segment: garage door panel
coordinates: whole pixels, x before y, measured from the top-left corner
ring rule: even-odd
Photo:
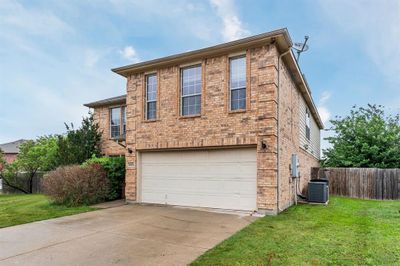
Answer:
[[[141,154],[141,176],[142,180],[141,191],[141,198],[142,202],[189,206],[194,206],[233,209],[252,210],[256,209],[256,152],[255,148],[249,149],[241,149],[194,151],[154,152]]]
[[[216,164],[212,163],[208,164],[200,164],[196,163],[189,168],[187,164],[162,164],[158,165],[154,164],[143,164],[142,176],[148,177],[157,176],[162,172],[162,176],[166,178],[171,177],[176,177],[183,178],[187,177],[192,178],[208,178],[213,177],[217,179],[222,178],[230,178],[234,179],[241,178],[239,179],[247,178],[253,180],[256,173],[256,169],[254,167],[254,163],[240,163],[238,166],[238,163],[220,164]]]
[[[255,199],[251,196],[247,197],[243,195],[239,196],[226,195],[219,193],[214,194],[210,193],[184,193],[186,192],[178,193],[170,193],[164,197],[160,196],[159,192],[154,192],[146,196],[147,202],[157,203],[162,204],[177,205],[184,206],[207,207],[216,208],[231,209],[242,210],[254,210],[254,204],[250,202]]]
[[[208,156],[206,153],[197,151],[177,151],[175,152],[154,152],[144,153],[143,152],[142,157],[148,164],[152,164],[156,165],[161,163],[162,164],[182,164],[189,163],[202,162],[206,160]],[[167,157],[166,154],[170,154]]]
[[[247,195],[245,194],[252,195],[254,192],[254,183],[250,182],[228,182],[231,180],[221,181],[220,180],[207,182],[199,181],[195,181],[191,182],[193,186],[181,186],[182,182],[181,180],[173,179],[169,179],[162,188],[158,187],[159,182],[156,180],[151,180],[143,186],[143,191],[157,191],[161,194],[167,191],[171,193],[200,193],[204,192],[204,194],[208,193],[223,194],[229,195],[230,194]]]

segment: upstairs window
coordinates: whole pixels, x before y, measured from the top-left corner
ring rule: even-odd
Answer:
[[[190,116],[199,115],[201,112],[201,98],[202,80],[201,65],[194,66],[188,67],[181,69],[181,116]]]
[[[116,107],[110,109],[110,137],[114,139],[123,139],[125,138],[126,130],[126,108],[124,107]]]
[[[238,110],[242,110],[246,109],[246,56],[236,57],[230,58],[229,63],[230,77],[229,81],[230,93],[230,110],[233,111]]]
[[[311,130],[310,126],[311,122],[309,109],[307,107],[306,110],[306,115],[305,119],[306,123],[305,122],[306,130],[306,137],[309,141],[310,140],[311,134]]]
[[[145,110],[145,116],[146,120],[155,120],[157,117],[157,76],[156,74],[146,75],[146,93],[145,97],[146,101]]]
[[[122,107],[122,135],[125,140],[126,134],[126,107]]]

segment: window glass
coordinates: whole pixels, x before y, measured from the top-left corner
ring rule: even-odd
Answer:
[[[120,135],[121,112],[121,108],[119,107],[117,108],[112,108],[110,111],[110,120],[111,138],[118,138]]]
[[[181,69],[181,92],[182,96],[181,105],[182,110],[181,111],[183,116],[193,115],[197,115],[201,113],[201,90],[202,86],[201,71],[201,66],[200,65]]]
[[[122,107],[122,134],[125,138],[126,132],[126,107]]]
[[[311,123],[309,110],[310,109],[306,108],[306,137],[309,141],[310,140],[311,134],[310,123]]]
[[[242,57],[231,58],[230,61],[230,104],[231,110],[238,110],[246,108],[246,59],[243,55]]]
[[[151,120],[156,119],[157,107],[157,76],[154,74],[150,75],[147,75],[146,78],[146,118],[147,120]]]
[[[245,109],[246,107],[246,89],[244,88],[242,89],[236,89],[231,91],[231,108],[232,110],[236,110]]]
[[[152,120],[156,119],[156,103],[155,101],[153,102],[148,102],[147,105],[147,118],[148,120]]]

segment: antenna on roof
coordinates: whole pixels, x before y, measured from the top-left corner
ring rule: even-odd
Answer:
[[[305,36],[304,39],[305,39],[304,43],[294,43],[293,48],[294,49],[297,51],[297,62],[299,62],[300,54],[303,52],[307,51],[309,48],[310,47],[306,44],[309,38],[309,36]]]

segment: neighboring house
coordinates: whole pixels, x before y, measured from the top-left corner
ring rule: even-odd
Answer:
[[[291,50],[292,42],[286,28],[206,48],[113,69],[117,73],[127,78],[127,95],[85,105],[94,108],[95,116],[103,131],[103,153],[109,155],[126,154],[126,197],[128,201],[139,202],[253,211],[276,214],[293,204],[296,196],[295,183],[291,177],[290,167],[292,154],[297,154],[299,158],[301,177],[299,181],[299,191],[305,191],[311,168],[319,165],[321,120],[311,96],[311,92]]]
[[[19,146],[27,140],[21,139],[16,141],[2,144],[0,144],[0,150],[2,150],[4,155],[4,157],[7,163],[11,163],[16,160],[17,156],[19,153]]]

